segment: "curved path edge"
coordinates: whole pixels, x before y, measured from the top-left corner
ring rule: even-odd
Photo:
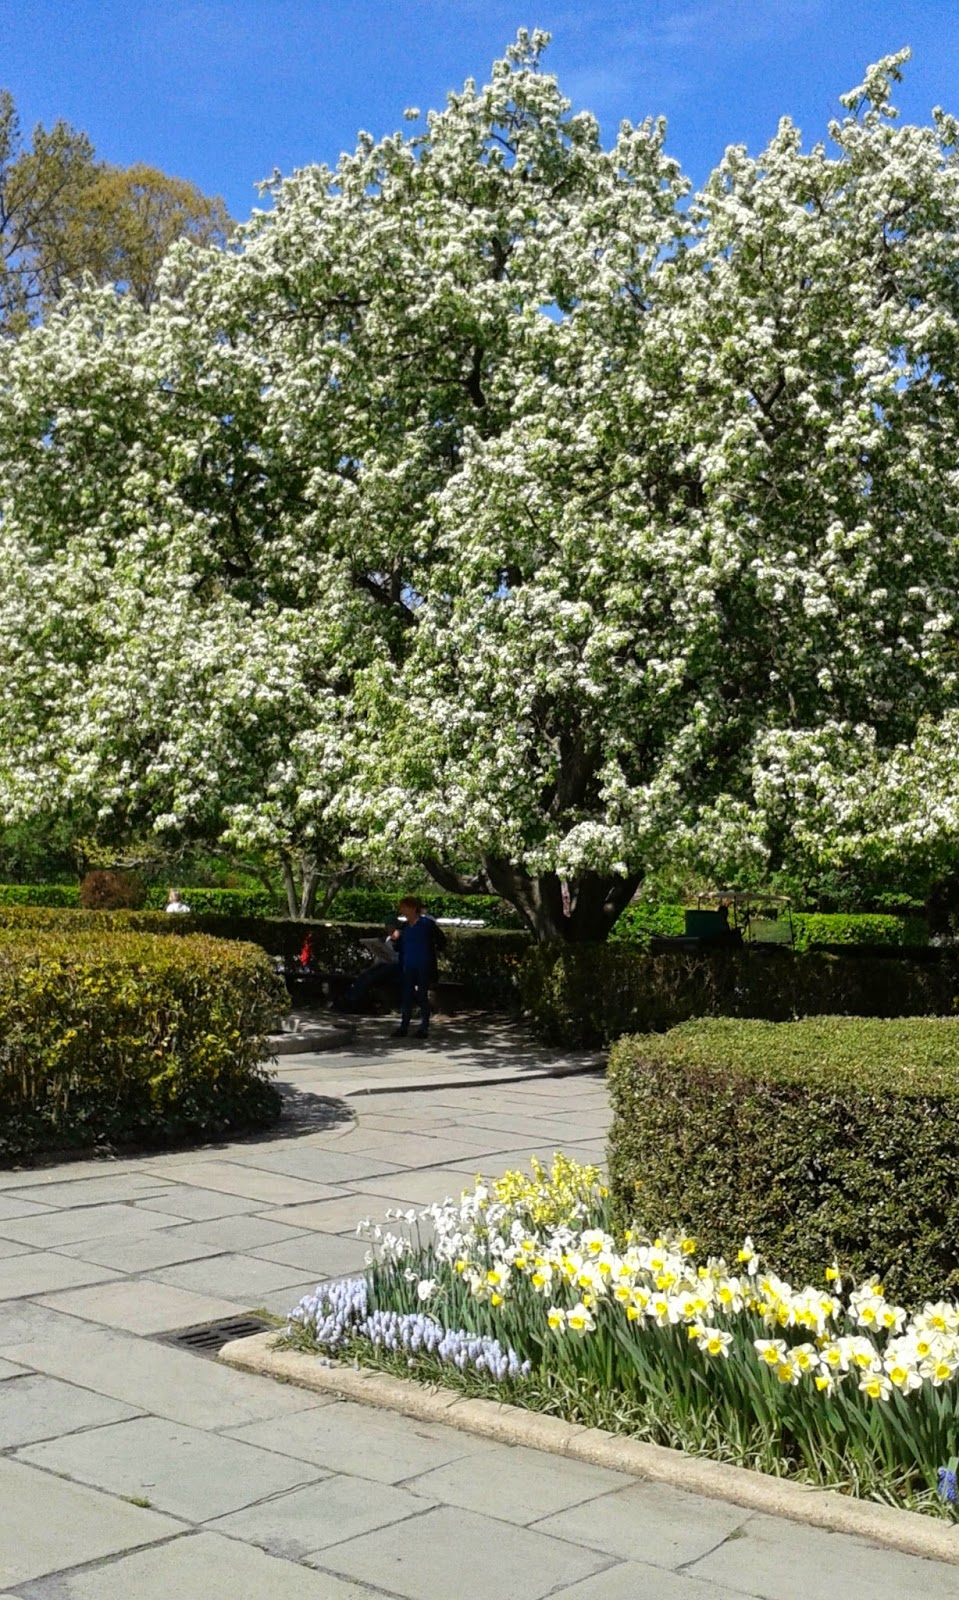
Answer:
[[[395,1411],[420,1421],[441,1423],[506,1444],[524,1446],[607,1468],[822,1529],[852,1535],[907,1554],[959,1565],[959,1526],[779,1478],[568,1422],[559,1418],[486,1399],[466,1398],[452,1391],[370,1369],[323,1363],[319,1357],[275,1348],[275,1331],[225,1344],[217,1358],[229,1366],[371,1406]]]

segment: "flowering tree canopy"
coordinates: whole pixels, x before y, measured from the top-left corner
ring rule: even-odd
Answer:
[[[0,808],[12,820],[51,806],[169,834],[426,861],[441,883],[461,884],[457,863],[481,863],[474,881],[509,898],[541,938],[602,938],[647,871],[685,854],[720,871],[777,860],[787,839],[819,857],[867,835],[877,849],[933,849],[958,831],[955,789],[959,273],[957,123],[937,110],[930,127],[898,126],[889,95],[906,53],[873,66],[824,144],[806,151],[788,119],[758,159],[733,146],[697,197],[664,149],[664,124],[623,125],[607,151],[591,116],[573,111],[539,61],[545,37],[522,34],[483,88],[471,83],[413,129],[268,185],[271,202],[222,250],[175,246],[150,310],[91,285],[0,354]]]

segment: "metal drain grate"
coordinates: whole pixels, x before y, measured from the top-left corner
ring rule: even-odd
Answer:
[[[218,1320],[202,1325],[166,1332],[156,1336],[159,1341],[202,1356],[215,1356],[224,1345],[233,1340],[240,1339],[269,1330],[274,1325],[263,1318],[254,1316],[238,1316]]]

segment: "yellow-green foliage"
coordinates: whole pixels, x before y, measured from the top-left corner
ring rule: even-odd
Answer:
[[[197,936],[159,939],[148,936],[78,933],[68,940],[57,934],[0,931],[0,1161],[40,1148],[136,1141],[153,1143],[270,1122],[278,1113],[278,1098],[261,1063],[265,1037],[285,1004],[285,994],[263,952],[256,947]]]
[[[782,1023],[721,1019],[690,1022],[666,1034],[620,1038],[611,1051],[609,1077],[614,1116],[610,1145],[610,1183],[617,1214],[650,1229],[681,1225],[694,1233],[708,1251],[732,1256],[746,1233],[799,1282],[814,1281],[824,1262],[837,1257],[841,1270],[859,1278],[878,1271],[894,1292],[917,1301],[959,1288],[959,1021],[944,1018],[872,1019],[832,1016]]]

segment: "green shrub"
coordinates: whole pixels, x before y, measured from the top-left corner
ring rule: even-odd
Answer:
[[[911,1016],[952,1014],[959,987],[959,961],[948,952],[934,952],[937,959],[918,961],[867,956],[853,958],[814,952],[796,954],[787,948],[650,955],[623,944],[531,947],[524,959],[521,980],[522,1003],[539,1035],[552,1042],[584,1047],[600,1045],[628,1032],[662,1030],[698,1016],[728,1016],[783,1021],[807,1015]]]
[[[882,914],[809,913],[793,911],[792,919],[794,949],[805,950],[814,945],[917,946],[928,944],[928,931],[924,917]],[[610,933],[610,941],[647,946],[652,935],[669,936],[683,935],[685,929],[685,908],[677,903],[653,903],[638,901],[626,907]]]
[[[0,885],[0,907],[16,906],[39,907],[77,907],[79,903],[79,886],[74,884],[36,884],[26,885],[16,884],[14,885]]]
[[[670,936],[683,935],[685,928],[685,909],[681,904],[671,903],[656,904],[639,901],[633,902],[624,909],[611,931],[609,937],[611,941],[647,946],[651,936]]]
[[[197,915],[212,915],[236,917],[270,917],[275,908],[271,896],[264,890],[221,888],[184,887],[179,890],[183,899]],[[157,885],[147,890],[143,909],[154,910],[164,910],[167,902],[167,890]]]
[[[287,997],[261,950],[207,938],[158,939],[140,935],[75,933],[68,938],[7,930],[0,934],[0,1160],[10,1160],[39,1149],[135,1142],[155,1144],[269,1124],[279,1113],[279,1099],[261,1062],[265,1035],[274,1025]]]
[[[609,1077],[614,1116],[610,1142],[610,1182],[618,1215],[634,1218],[644,1229],[687,1226],[705,1249],[734,1260],[745,1235],[795,1283],[824,1284],[824,1270],[836,1257],[842,1271],[859,1277],[879,1269],[888,1292],[905,1299],[939,1298],[959,1285],[959,1024],[951,1019],[884,1020],[823,1017],[784,1024],[719,1020],[690,1023],[662,1036],[623,1038],[612,1048]]]
[[[435,917],[459,918],[484,921],[490,928],[519,928],[518,914],[505,902],[493,896],[459,896],[428,888],[413,891],[421,898],[428,913]],[[381,922],[396,914],[398,902],[407,891],[402,885],[399,889],[346,888],[339,891],[328,912],[329,918],[340,921]]]
[[[289,963],[297,959],[309,938],[313,961],[321,971],[355,975],[370,959],[359,941],[384,934],[382,924],[302,922],[278,918],[170,915],[163,911],[95,912],[54,908],[0,907],[0,929],[27,930],[70,937],[85,933],[148,933],[178,938],[198,933],[214,938],[237,940],[258,945],[271,956]],[[440,980],[462,984],[464,1002],[481,1006],[514,1008],[519,1001],[519,975],[523,958],[531,947],[531,938],[522,931],[447,929],[447,949],[440,963]]]
[[[803,951],[813,945],[858,945],[923,946],[928,943],[928,929],[924,916],[792,912],[794,947]]]

